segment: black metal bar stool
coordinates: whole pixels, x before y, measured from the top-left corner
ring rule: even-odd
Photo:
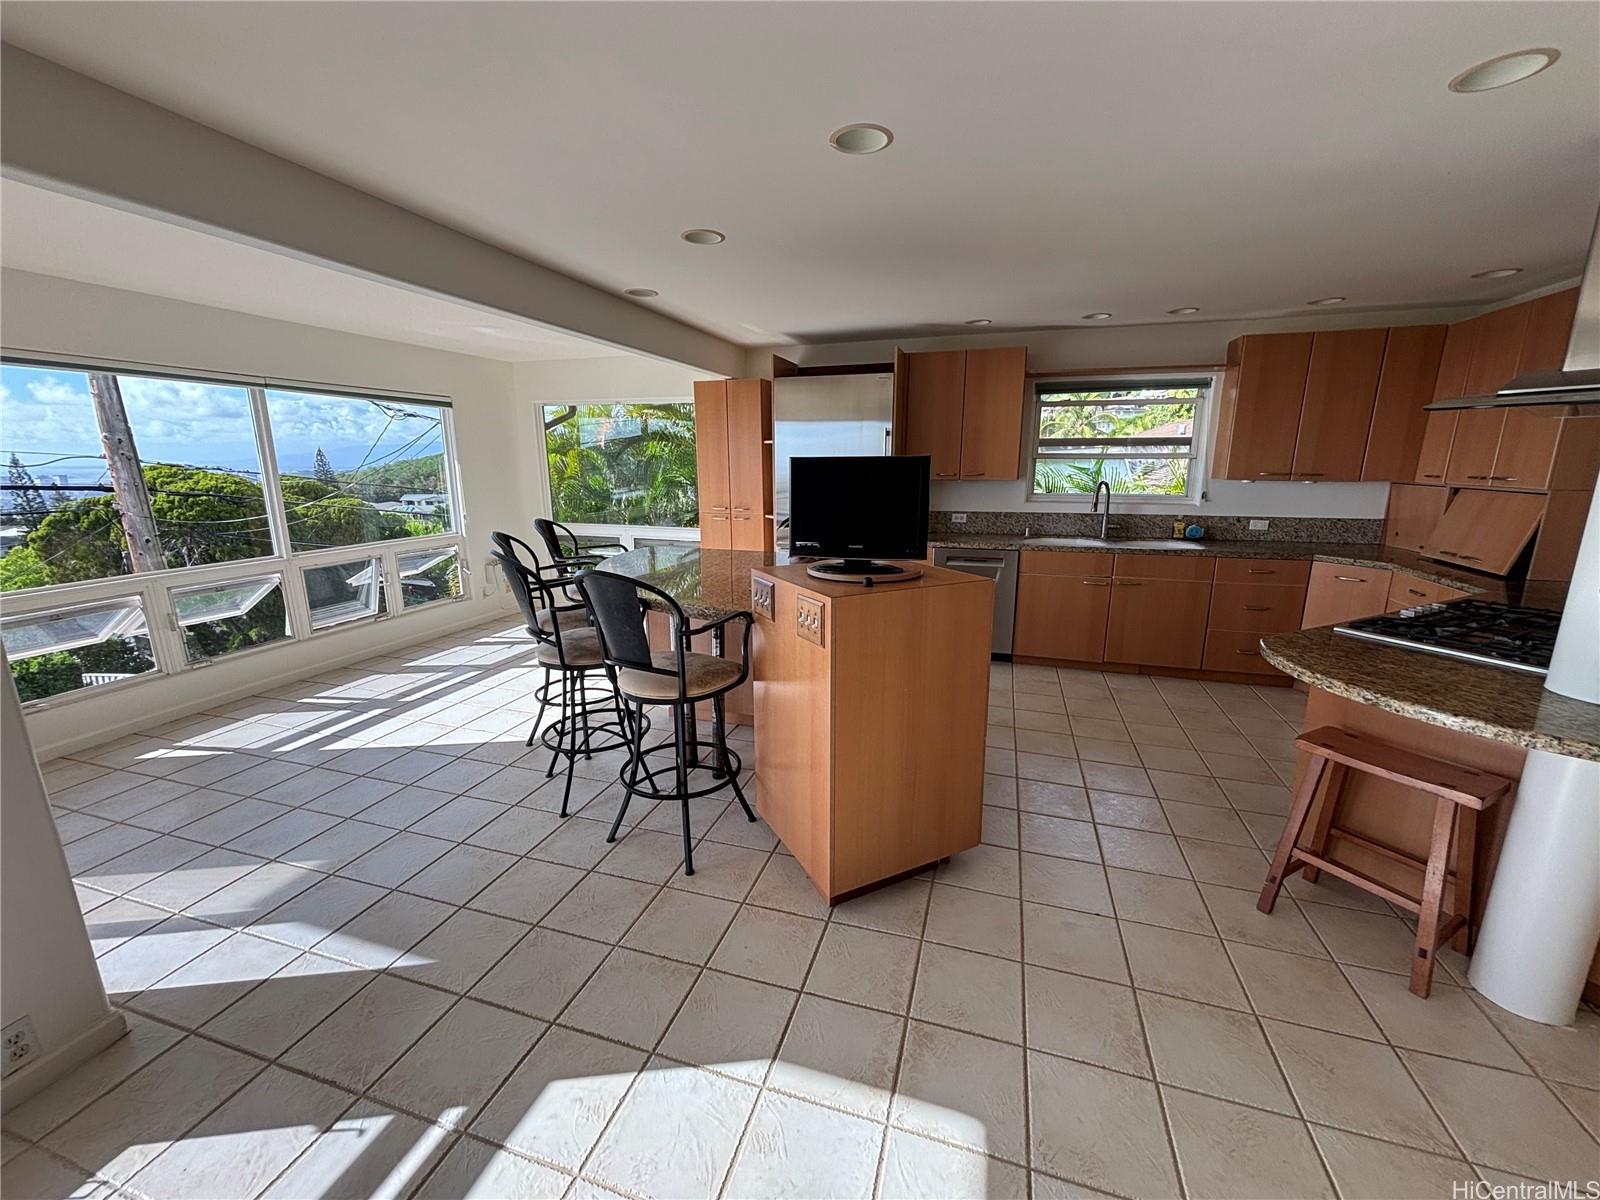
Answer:
[[[749,821],[757,820],[738,783],[743,759],[727,745],[724,697],[747,679],[753,614],[740,612],[699,627],[691,626],[677,602],[662,589],[619,574],[592,568],[580,572],[575,581],[598,635],[601,657],[627,715],[631,754],[621,773],[623,797],[607,840],[614,841],[633,796],[675,800],[681,804],[685,875],[694,875],[689,801],[731,787]],[[711,784],[696,788],[690,787],[690,771],[697,768],[692,735],[696,703],[710,702],[714,711]],[[742,656],[739,662],[690,650],[692,636],[721,632],[733,621],[743,622]],[[648,706],[668,706],[672,715],[673,736],[647,748],[643,740],[650,724],[643,713]],[[668,614],[672,648],[651,651],[645,621],[646,606]],[[670,755],[670,761],[656,765],[652,760]],[[670,791],[661,785],[670,777]]]
[[[596,551],[614,552],[626,551],[627,547],[618,542],[592,542],[586,546],[582,545],[576,533],[566,526],[547,518],[535,518],[533,522],[534,529],[544,543],[553,563],[569,567],[593,565],[607,556]]]
[[[536,658],[547,674],[545,682],[534,692],[540,707],[526,744],[531,747],[537,737],[552,754],[545,776],[552,777],[558,762],[566,759],[566,781],[559,815],[567,816],[576,759],[630,746],[630,722],[614,689],[599,678],[605,670],[595,630],[591,626],[583,603],[570,595],[573,569],[557,564],[541,564],[531,546],[513,535],[498,531],[490,535],[496,547],[491,553],[505,575],[522,612],[527,631],[536,643]],[[552,725],[540,730],[546,711],[554,703],[560,715]]]

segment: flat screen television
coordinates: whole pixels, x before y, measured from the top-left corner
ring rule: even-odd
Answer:
[[[812,574],[867,577],[905,575],[906,568],[874,561],[880,559],[925,559],[929,516],[930,460],[928,456],[828,456],[790,459],[790,546],[791,554],[843,560],[839,563],[819,564]]]

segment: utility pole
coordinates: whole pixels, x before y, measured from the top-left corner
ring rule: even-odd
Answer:
[[[166,567],[150,500],[117,379],[113,374],[96,372],[89,375],[90,389],[106,462],[127,545],[131,567],[135,573],[152,572]]]

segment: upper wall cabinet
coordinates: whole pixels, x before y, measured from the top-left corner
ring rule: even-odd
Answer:
[[[897,368],[903,363],[905,380],[903,388],[897,378],[897,415],[902,417],[903,435],[899,440],[900,453],[930,455],[932,477],[937,480],[1015,480],[1021,476],[1021,443],[1026,385],[1026,350],[1023,346],[986,349],[926,352],[897,355]]]
[[[1223,389],[1213,473],[1216,478],[1244,480],[1284,480],[1291,479],[1301,410],[1312,350],[1312,333],[1247,335],[1230,342]]]
[[[696,381],[694,385],[698,495],[700,504],[701,546],[710,549],[771,550],[774,544],[773,503],[773,438],[770,382],[762,379]]]
[[[1432,399],[1447,337],[1446,325],[1392,327],[1388,332],[1373,413],[1359,474],[1363,481],[1391,481],[1406,479],[1419,459],[1430,415],[1423,407]]]
[[[1426,340],[1398,347],[1394,364],[1385,380],[1386,352],[1390,330],[1377,329],[1243,336],[1230,344],[1223,390],[1213,474],[1217,478],[1258,481],[1346,481],[1394,478],[1393,471],[1411,472],[1409,456],[1395,466],[1375,463],[1369,473],[1366,467],[1367,450],[1382,388],[1381,420],[1385,430],[1396,430],[1420,444],[1422,422],[1416,415],[1431,396],[1432,369],[1437,361]]]

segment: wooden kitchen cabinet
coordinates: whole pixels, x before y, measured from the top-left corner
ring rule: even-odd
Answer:
[[[1230,583],[1268,584],[1304,588],[1308,583],[1311,564],[1309,560],[1256,559],[1224,557],[1217,559],[1214,575],[1217,584]]]
[[[1464,394],[1470,396],[1489,395],[1499,390],[1518,373],[1526,334],[1530,323],[1530,304],[1520,304],[1485,314],[1465,323],[1472,326],[1472,350]]]
[[[1014,480],[1020,477],[1022,424],[1025,401],[1026,348],[1020,346],[974,350],[921,352],[903,355],[906,379],[902,405],[906,426],[901,453],[930,455],[932,479]]]
[[[1267,583],[1238,583],[1216,582],[1212,589],[1208,627],[1212,631],[1264,634],[1299,630],[1306,592],[1306,588]]]
[[[1386,610],[1392,572],[1388,570],[1316,561],[1313,565],[1300,628],[1316,628],[1382,613]]]
[[[908,381],[906,404],[907,425],[903,453],[910,455],[930,455],[933,479],[957,479],[960,473],[965,373],[965,351],[937,351],[906,355]]]
[[[1435,582],[1420,579],[1415,576],[1397,571],[1393,576],[1388,596],[1386,610],[1392,612],[1421,605],[1445,602],[1467,596],[1468,592]]]
[[[702,547],[712,549],[771,550],[774,544],[771,385],[770,380],[700,380],[694,383],[697,478]]]
[[[1203,663],[1211,585],[1208,581],[1114,577],[1107,622],[1104,658],[1106,662],[1195,669]]]
[[[1218,478],[1241,480],[1288,480],[1294,471],[1296,447],[1314,340],[1310,333],[1244,335],[1230,343],[1222,393],[1216,449],[1213,456],[1213,475]]]
[[[1448,462],[1457,428],[1459,412],[1450,410],[1427,412],[1422,441],[1419,448],[1415,478],[1418,483],[1444,484],[1448,469]]]
[[[1086,662],[1103,662],[1112,580],[1110,575],[1078,576],[1052,573],[1019,575],[1012,654],[1027,657]],[[1055,557],[1076,559],[1084,556],[1060,554]]]
[[[1106,632],[1104,658],[1106,662],[1193,669],[1202,666],[1215,558],[1188,555],[1116,554]]]
[[[1506,409],[1463,409],[1458,411],[1454,438],[1451,446],[1445,480],[1452,485],[1468,487],[1488,487],[1490,478],[1495,469],[1495,462],[1505,422]]]
[[[1448,329],[1445,325],[1391,327],[1384,349],[1382,367],[1360,469],[1361,481],[1390,481],[1408,478],[1422,469],[1417,465],[1431,414],[1424,409],[1433,399]],[[1440,481],[1445,459],[1439,458]]]
[[[1026,347],[1004,347],[966,351],[959,477],[970,480],[1014,480],[1020,477],[1021,445],[1026,383]]]
[[[731,488],[728,451],[728,427],[727,382],[722,380],[701,380],[694,383],[697,486],[701,532],[700,546],[709,549],[731,549]]]
[[[1213,629],[1207,632],[1202,667],[1208,671],[1251,674],[1273,677],[1281,680],[1285,677],[1262,656],[1260,649],[1261,634]]]
[[[1560,418],[1566,407],[1538,405],[1503,410],[1503,423],[1493,467],[1490,474],[1490,486],[1510,490],[1542,490],[1548,487],[1563,423]]]
[[[1528,302],[1528,321],[1516,373],[1561,369],[1564,363],[1578,301],[1578,289],[1574,288]]]
[[[1427,542],[1445,509],[1450,493],[1449,488],[1438,486],[1395,484],[1390,489],[1384,528],[1385,545],[1419,552]]]
[[[1357,481],[1363,478],[1363,461],[1383,366],[1388,330],[1379,328],[1321,332],[1314,334],[1298,425],[1290,475],[1297,480]]]
[[[1428,557],[1498,575],[1508,572],[1539,526],[1546,504],[1546,496],[1527,493],[1496,492],[1485,489],[1462,489],[1449,504],[1422,553]]]

